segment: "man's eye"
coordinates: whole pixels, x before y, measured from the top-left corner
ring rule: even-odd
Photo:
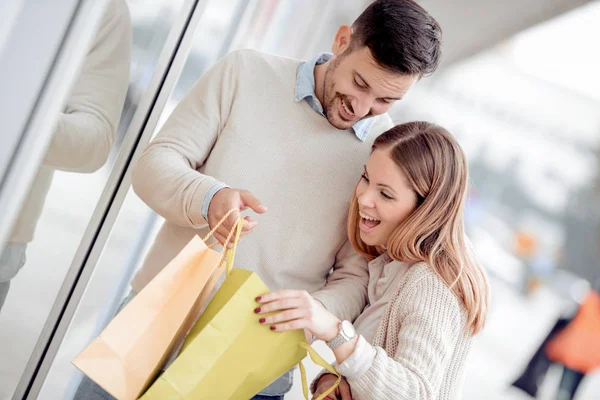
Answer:
[[[354,78],[354,82],[357,87],[358,85],[358,87],[363,89],[367,87],[362,85],[355,79]]]

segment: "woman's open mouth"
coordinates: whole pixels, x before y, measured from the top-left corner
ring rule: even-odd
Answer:
[[[361,218],[359,225],[360,230],[366,233],[369,233],[373,231],[381,222],[382,221],[378,219],[370,216],[369,215],[359,211],[359,214]]]

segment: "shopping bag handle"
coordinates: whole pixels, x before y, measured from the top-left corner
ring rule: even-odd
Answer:
[[[237,247],[243,226],[243,218],[239,216],[235,223],[231,229],[223,245],[222,257],[219,263],[219,268],[222,264],[226,260],[226,266],[227,276],[229,276],[233,267],[233,264]],[[233,212],[240,212],[239,208],[232,208],[224,215],[203,239],[204,243],[208,240]],[[232,250],[226,248],[235,232]],[[211,248],[219,243],[213,243],[207,247]]]
[[[227,250],[226,255],[226,275],[228,278],[232,270],[236,251],[240,236],[242,231],[243,225],[243,220],[240,216],[236,222],[236,223],[230,232],[228,237],[226,240],[225,248],[231,237],[235,228],[235,234],[233,242],[233,247]]]
[[[238,209],[240,208],[232,208],[224,215],[203,239],[205,243],[216,231],[225,221],[232,213],[241,211]],[[231,236],[231,232],[233,232],[235,225],[234,226],[230,232],[230,236]]]
[[[329,364],[308,344],[304,342],[300,342],[300,346],[307,351],[312,361],[316,364],[324,368],[331,373],[338,377],[337,378],[336,382],[328,389],[320,395],[318,396],[316,400],[322,400],[330,394],[337,388],[340,383],[342,378],[340,374]],[[309,392],[306,371],[302,361],[299,364],[301,376],[303,393],[306,400],[309,400]]]

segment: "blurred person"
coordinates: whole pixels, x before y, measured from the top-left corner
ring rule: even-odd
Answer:
[[[475,261],[464,230],[464,209],[468,183],[468,168],[465,155],[455,139],[443,128],[427,122],[412,122],[396,126],[377,138],[351,201],[348,219],[348,235],[354,249],[368,259],[368,305],[353,324],[349,321],[342,321],[306,291],[282,290],[262,295],[257,300],[261,306],[254,311],[264,316],[258,321],[278,332],[305,328],[315,339],[325,341],[335,354],[337,371],[345,377],[335,394],[335,398],[360,400],[377,399],[461,399],[465,364],[473,335],[481,330],[486,318],[489,290],[485,274]],[[314,379],[313,390],[315,398],[329,388],[337,377],[328,373]],[[341,296],[331,301],[347,301]]]
[[[573,400],[580,384],[587,374],[594,372],[600,368],[600,295],[597,291],[591,290],[581,304],[575,316],[562,331],[550,340],[546,347],[548,358],[564,366],[558,389],[557,400]]]
[[[577,304],[575,311],[569,306],[542,342],[524,370],[512,384],[530,396],[536,398],[540,387],[546,378],[550,366],[557,364],[563,367],[560,379],[556,382],[557,388],[556,400],[570,400],[574,398],[579,387],[585,376],[600,368],[600,295],[597,290],[589,290]]]
[[[354,320],[366,305],[368,276],[365,258],[354,251],[346,235],[345,222],[351,192],[374,138],[393,126],[387,112],[394,103],[402,99],[417,80],[436,71],[440,58],[441,30],[437,22],[413,0],[379,0],[372,3],[351,26],[342,25],[335,35],[331,53],[318,54],[309,62],[247,50],[233,51],[207,71],[179,104],[140,158],[133,172],[133,188],[140,198],[166,220],[132,283],[133,293],[141,291],[196,234],[202,236],[231,209],[251,210],[262,215],[259,223],[246,215],[244,225],[244,245],[238,249],[236,260],[238,266],[255,271],[270,289],[296,288],[310,292],[340,319]],[[293,386],[291,370],[259,394],[256,399],[281,399]],[[76,398],[91,398],[89,392],[100,393],[100,388],[85,377]],[[221,244],[240,214],[234,213],[215,234]],[[111,398],[106,393],[95,398]]]
[[[0,256],[0,310],[8,294],[11,281],[25,264],[27,244],[33,240],[36,227],[42,211],[46,197],[50,188],[55,170],[84,173],[93,173],[105,164],[113,143],[128,86],[131,54],[131,22],[128,8],[125,0],[110,0],[104,13],[95,37],[85,58],[80,72],[66,104],[57,121],[49,147],[20,212],[8,241]]]
[[[550,359],[546,353],[546,346],[555,336],[565,328],[572,319],[574,315],[566,315],[558,319],[550,331],[546,336],[537,349],[524,369],[520,374],[512,383],[513,386],[521,390],[530,396],[536,398],[539,390],[551,366],[556,363]]]

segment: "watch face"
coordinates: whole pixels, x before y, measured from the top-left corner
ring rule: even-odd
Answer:
[[[355,335],[355,329],[351,322],[347,321],[343,321],[342,324],[341,329],[344,335],[349,338],[353,338]]]

